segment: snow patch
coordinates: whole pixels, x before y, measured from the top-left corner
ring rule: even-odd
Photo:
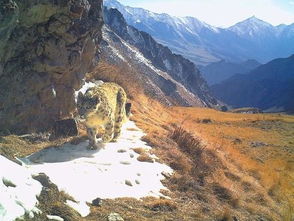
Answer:
[[[56,91],[53,85],[52,86],[52,93],[55,98],[56,98]]]
[[[169,61],[170,60],[164,59],[163,61],[165,66],[169,72],[170,71],[172,70],[172,67]]]
[[[64,221],[64,219],[58,216],[48,215],[47,214],[47,218],[50,220],[59,221]]]
[[[122,134],[117,143],[110,143],[104,144],[104,148],[99,150],[87,150],[88,140],[77,145],[65,144],[64,146],[46,149],[25,158],[23,161],[32,173],[45,173],[50,179],[54,183],[58,186],[59,190],[63,190],[74,198],[78,203],[76,204],[69,201],[66,203],[79,211],[82,216],[88,215],[89,211],[85,202],[91,203],[95,198],[107,198],[111,199],[123,197],[129,197],[140,198],[148,196],[153,196],[157,197],[161,196],[160,189],[166,189],[161,182],[163,178],[162,172],[172,173],[171,168],[158,162],[150,163],[137,161],[138,154],[132,149],[140,147],[147,150],[152,148],[140,139],[145,135],[131,120],[122,127]]]
[[[80,202],[75,202],[68,200],[67,200],[66,204],[72,208],[79,212],[82,217],[86,217],[89,213],[90,215],[90,209],[88,205],[84,201]]]
[[[120,59],[125,62],[127,62],[124,57],[120,54],[118,50],[110,45],[109,46],[110,48],[115,55]]]
[[[11,221],[21,217],[28,213],[31,218],[33,218],[35,213],[41,212],[35,207],[38,202],[36,197],[40,194],[42,189],[42,185],[37,181],[33,179],[30,172],[26,168],[19,165],[15,163],[0,155],[0,164],[1,168],[0,173],[0,220],[7,221]]]

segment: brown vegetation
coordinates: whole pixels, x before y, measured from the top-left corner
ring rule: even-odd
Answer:
[[[91,207],[91,214],[87,217],[79,220],[104,220],[110,212],[117,212],[126,220],[138,221],[153,220],[185,220],[189,221],[206,220],[278,220],[293,221],[294,198],[293,173],[294,142],[294,117],[285,115],[257,114],[242,114],[216,111],[211,109],[199,108],[166,107],[150,96],[142,86],[142,80],[134,72],[128,71],[127,67],[118,68],[102,62],[90,76],[107,81],[114,81],[124,87],[127,91],[132,104],[132,119],[147,134],[143,140],[154,147],[152,152],[162,161],[174,169],[174,174],[163,181],[164,185],[171,191],[161,191],[171,200],[163,199],[146,198],[141,201],[127,198],[112,200],[104,200],[102,207]],[[14,154],[18,155],[23,151],[21,146],[29,148],[30,144],[24,144],[16,138],[17,147]],[[139,158],[147,160],[145,149],[135,147],[134,152],[140,154]],[[252,146],[252,142],[267,144],[260,146]],[[0,142],[5,143],[5,137]]]
[[[142,154],[139,156],[137,158],[138,161],[143,162],[154,163],[154,159],[151,157],[146,153]]]
[[[148,134],[143,140],[155,147],[155,154],[175,170],[174,175],[164,182],[171,191],[172,200],[186,198],[181,202],[194,201],[198,211],[203,210],[210,217],[217,217],[218,221],[223,217],[235,217],[242,220],[252,220],[262,218],[272,220],[291,220],[284,217],[288,217],[294,202],[289,197],[294,191],[290,183],[293,166],[290,159],[293,158],[293,145],[292,140],[294,136],[294,118],[286,115],[224,113],[209,109],[199,108],[166,107],[151,99],[143,96],[134,101],[134,115],[133,120]],[[251,147],[250,143],[255,141],[268,144],[259,149]],[[229,216],[222,216],[226,210],[231,212]],[[180,211],[183,204],[178,205]],[[275,189],[270,189],[274,185]],[[279,170],[275,168],[284,168]],[[217,212],[214,208],[218,208]]]
[[[101,61],[94,71],[86,75],[86,80],[93,80],[91,79],[101,80],[105,82],[114,82],[118,84],[123,87],[128,95],[129,98],[131,99],[135,97],[139,94],[143,94],[144,92],[144,87],[141,86],[144,85],[144,79],[143,77],[138,75],[138,73],[126,64],[123,64],[119,67],[110,64],[105,61]]]

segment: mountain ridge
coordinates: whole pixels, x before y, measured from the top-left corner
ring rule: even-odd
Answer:
[[[260,63],[253,59],[249,59],[249,60],[239,63],[234,63],[223,60],[222,60],[218,62],[209,64],[209,65],[200,68],[202,74],[209,86],[220,83],[236,74],[242,74],[247,73],[261,65]]]
[[[274,112],[279,111],[294,112],[294,105],[293,101],[294,91],[294,54],[287,58],[281,58],[275,59],[266,64],[260,66],[247,74],[243,74],[235,75],[221,83],[213,86],[211,88],[216,97],[226,103],[235,107],[256,107],[265,110]]]
[[[186,106],[197,106],[212,107],[218,105],[216,99],[212,96],[206,83],[199,71],[194,64],[180,55],[174,54],[169,48],[158,43],[147,33],[140,31],[133,27],[128,25],[120,12],[116,9],[110,9],[104,8],[104,18],[106,26],[103,31],[104,43],[102,49],[105,58],[112,63],[119,66],[123,63],[133,67],[141,73],[154,88],[158,97],[165,97],[159,94],[162,94],[178,101],[178,104]],[[164,103],[170,105],[171,103],[167,99]]]
[[[288,56],[294,52],[294,23],[290,25],[282,25],[274,26],[255,17],[250,18],[240,22],[228,28],[222,28],[214,27],[193,17],[187,17],[181,18],[164,14],[154,13],[144,9],[124,6],[115,0],[107,0],[104,4],[108,7],[115,7],[123,14],[128,24],[133,26],[152,35],[158,42],[169,47],[174,52],[182,55],[198,65],[205,65],[222,60],[227,60],[231,62],[241,62],[250,59],[254,59],[262,63],[265,63],[275,58]],[[240,32],[239,27],[245,23],[251,22],[253,26]],[[262,23],[260,28],[254,28],[254,25]],[[267,32],[259,32],[267,29]]]

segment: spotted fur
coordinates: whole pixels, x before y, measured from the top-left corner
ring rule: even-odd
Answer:
[[[77,103],[77,107],[80,118],[82,122],[86,125],[87,129],[87,133],[90,141],[89,144],[90,147],[95,149],[98,148],[96,138],[98,136],[102,136],[102,140],[104,143],[111,142],[115,142],[118,138],[120,136],[122,124],[126,117],[126,111],[125,109],[127,97],[125,92],[123,88],[116,84],[112,83],[105,83],[101,85],[94,87],[88,89],[84,95],[80,92],[78,96]]]

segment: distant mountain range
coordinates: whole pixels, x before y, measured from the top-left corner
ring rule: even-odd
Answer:
[[[110,9],[104,8],[104,16],[105,26],[103,29],[103,40],[100,46],[102,58],[109,63],[119,66],[127,66],[136,72],[145,83],[141,87],[153,97],[168,105],[196,106],[205,107],[218,107],[218,102],[212,95],[205,81],[200,74],[194,63],[191,62],[180,55],[173,54],[170,49],[158,43],[148,34],[128,25],[120,12],[116,9]]]
[[[202,74],[206,81],[207,81],[208,85],[212,85],[220,83],[236,74],[240,74],[247,73],[261,65],[260,63],[255,60],[251,59],[244,62],[239,63],[235,63],[222,60],[222,61],[210,64],[206,66],[200,68]]]
[[[183,17],[183,18],[171,16],[167,14],[157,14],[144,9],[125,6],[114,0],[105,0],[104,5],[108,7],[115,7],[122,13],[128,24],[133,26],[152,35],[158,42],[169,47],[174,52],[180,54],[189,59],[198,65],[205,65],[222,60],[226,60],[232,62],[242,62],[250,59],[254,59],[262,63],[265,63],[273,59],[280,57],[287,57],[294,53],[294,23],[290,25],[284,25],[274,26],[255,17],[251,17],[228,28],[220,28],[214,27],[193,17]]]
[[[256,107],[264,110],[277,112],[284,111],[294,113],[294,55],[287,58],[279,58],[261,66],[246,74],[239,74],[232,77],[219,84],[211,86],[211,89],[216,97],[226,103],[234,107]]]

